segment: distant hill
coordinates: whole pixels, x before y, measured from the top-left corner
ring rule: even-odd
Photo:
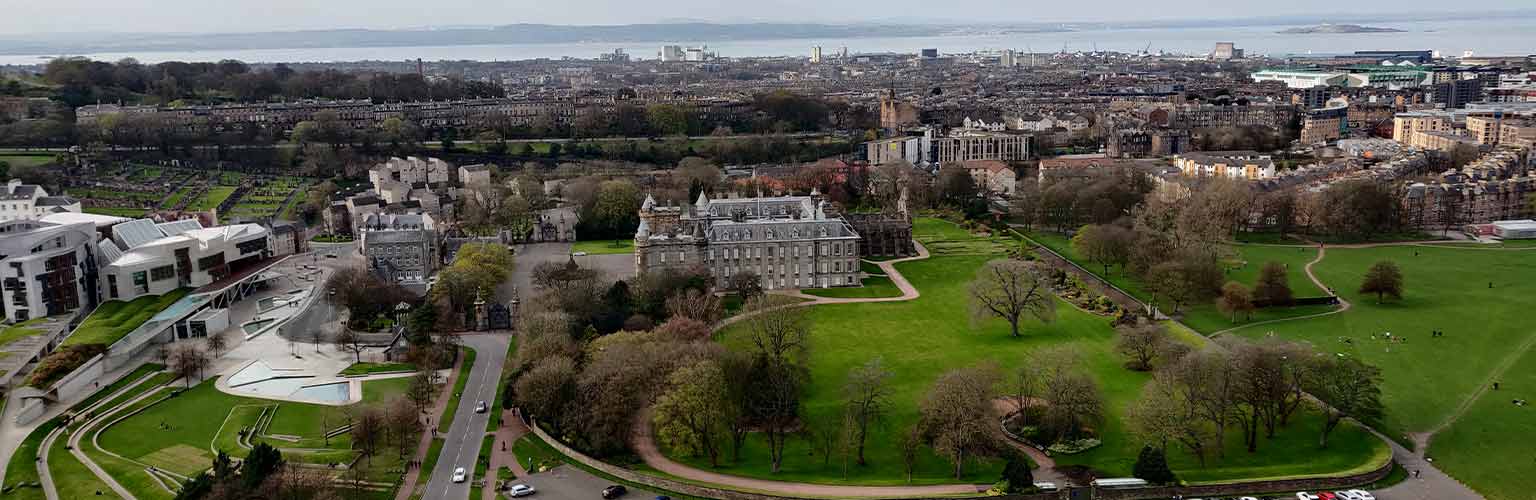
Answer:
[[[1322,24],[1314,26],[1290,28],[1276,32],[1282,34],[1339,34],[1372,33],[1404,32],[1404,30],[1392,28],[1366,26],[1351,24]]]

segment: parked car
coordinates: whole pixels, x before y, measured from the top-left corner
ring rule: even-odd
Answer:
[[[1319,496],[1310,493],[1304,492],[1297,492],[1295,495],[1298,500],[1319,500]]]
[[[485,401],[478,401],[478,402],[475,408],[475,413],[485,413],[488,409]]]
[[[523,484],[516,484],[511,487],[509,492],[512,497],[519,497],[533,495],[536,491],[534,487]]]
[[[1352,489],[1345,492],[1353,496],[1353,500],[1376,500],[1373,494],[1367,491],[1359,489]]]
[[[583,257],[588,255],[588,253],[583,251],[579,251],[581,252],[576,252],[572,253],[572,256],[583,256]]]
[[[467,478],[467,474],[465,468],[459,467],[454,469],[454,471],[451,477],[451,481],[454,483],[460,483],[465,482]]]
[[[610,485],[602,490],[601,495],[604,500],[611,500],[622,496],[627,493],[627,489],[621,485]]]
[[[1034,487],[1043,492],[1052,492],[1060,490],[1058,486],[1055,482],[1048,482],[1042,481],[1040,482],[1034,482],[1033,485]]]

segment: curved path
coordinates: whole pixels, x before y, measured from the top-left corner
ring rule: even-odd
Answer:
[[[804,497],[863,497],[888,498],[970,495],[986,491],[991,485],[952,484],[921,486],[867,486],[833,485],[757,479],[708,471],[676,462],[665,456],[656,446],[650,422],[650,409],[646,408],[637,418],[631,438],[632,448],[647,466],[662,472],[688,480],[716,484],[732,488],[785,496]],[[775,295],[806,299],[802,302],[787,304],[781,307],[807,307],[812,305],[911,301],[922,295],[896,268],[894,264],[930,258],[930,253],[921,243],[914,241],[918,256],[875,262],[902,292],[902,296],[877,298],[836,298],[815,296],[795,291],[775,291]],[[717,323],[713,329],[718,330],[750,316],[750,314],[740,314]],[[1054,468],[1054,462],[1042,454],[1043,461],[1037,460],[1043,469],[1048,465]]]
[[[1332,293],[1332,289],[1319,279],[1313,271],[1313,266],[1323,260],[1326,255],[1326,248],[1318,245],[1316,257],[1304,266],[1304,270],[1308,278],[1321,290],[1327,291],[1332,296],[1338,300],[1339,307],[1325,312],[1301,316],[1281,318],[1245,324],[1221,330],[1208,335],[1209,338],[1215,338],[1228,333],[1236,331],[1269,324],[1322,317],[1341,313],[1350,309],[1353,305],[1342,297]]]
[[[47,465],[49,459],[48,454],[53,443],[67,431],[67,425],[56,429],[45,438],[39,449],[39,460],[38,464],[39,476],[47,500],[59,500],[56,486],[53,482],[50,471]],[[92,415],[108,403],[144,384],[153,378],[155,374],[149,374],[111,394],[104,397],[81,412],[82,415]],[[82,464],[99,477],[120,496],[131,499],[132,495],[123,495],[124,491],[115,481],[111,481],[94,463],[82,460]],[[75,452],[75,436],[88,429],[98,418],[92,418],[77,429],[75,433],[66,437],[72,455],[79,456]]]
[[[1036,481],[1053,482],[1059,485],[1066,485],[1071,483],[1066,476],[1057,471],[1054,459],[1047,453],[1037,448],[1020,442],[1007,435],[1003,426],[998,425],[999,438],[1013,447],[1029,456],[1032,461],[1037,465],[1037,469],[1033,471],[1033,476]],[[1019,406],[1012,398],[999,398],[993,402],[999,415],[1007,415],[1018,410]],[[1035,406],[1039,404],[1038,400],[1026,401],[1026,406]]]

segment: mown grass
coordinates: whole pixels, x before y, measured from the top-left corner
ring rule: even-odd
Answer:
[[[590,255],[627,254],[634,253],[633,240],[591,240],[589,241],[579,241],[574,243],[572,247],[572,253],[580,252],[584,252]]]
[[[901,291],[890,278],[881,276],[863,278],[861,287],[813,288],[801,290],[807,294],[821,297],[836,298],[877,298],[898,297],[902,295]]]
[[[159,296],[150,296],[140,297],[129,302],[119,301],[110,301],[102,304],[60,345],[65,346],[91,344],[111,345],[125,336],[160,312],[187,295],[190,289],[178,289]]]
[[[1108,476],[1127,476],[1143,443],[1126,429],[1126,410],[1140,395],[1151,375],[1124,369],[1124,361],[1114,350],[1114,333],[1106,319],[1060,303],[1057,319],[1052,324],[1026,320],[1022,337],[1011,337],[1006,322],[994,319],[973,322],[968,316],[966,285],[976,270],[994,256],[966,254],[991,240],[967,241],[939,232],[953,244],[930,259],[897,264],[898,270],[923,293],[919,299],[903,302],[824,305],[811,309],[810,382],[802,402],[803,422],[813,429],[841,423],[842,402],[841,387],[850,370],[879,356],[891,374],[891,407],[884,424],[869,437],[866,451],[870,464],[851,471],[845,479],[835,459],[829,466],[804,440],[790,440],[781,473],[771,474],[765,442],[758,436],[749,438],[741,460],[712,470],[743,476],[830,484],[907,485],[898,447],[900,434],[918,421],[918,401],[944,371],[990,361],[1005,370],[1018,365],[1026,353],[1049,346],[1068,345],[1082,352],[1082,367],[1095,378],[1105,398],[1107,418],[1096,430],[1105,445],[1083,454],[1056,457],[1059,464],[1085,464]],[[1172,468],[1187,478],[1198,481],[1332,473],[1380,464],[1385,444],[1356,428],[1337,430],[1328,449],[1317,448],[1317,415],[1306,413],[1272,439],[1260,444],[1260,453],[1250,455],[1228,442],[1228,458],[1215,460],[1203,469],[1188,452],[1174,451],[1169,458]],[[918,459],[912,484],[955,483],[950,462],[925,449]],[[997,480],[1002,463],[992,460],[969,464],[960,482],[987,483]],[[721,332],[720,340],[730,348],[744,348],[743,330],[737,326]],[[673,454],[673,458],[701,468],[710,468],[706,459]],[[1175,335],[1192,343],[1202,342],[1198,336],[1180,330]]]

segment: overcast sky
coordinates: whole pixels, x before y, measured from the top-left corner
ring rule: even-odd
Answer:
[[[524,23],[575,24],[631,24],[686,19],[732,22],[745,20],[844,23],[856,21],[930,19],[985,21],[1030,21],[1184,19],[1316,14],[1334,12],[1377,12],[1442,11],[1458,8],[1485,10],[1532,8],[1531,0],[1473,0],[1449,4],[1439,0],[1291,0],[1283,1],[1261,0],[1092,0],[1085,2],[1026,0],[970,0],[952,3],[929,0],[383,0],[0,0],[0,33],[165,32],[249,32],[298,29],[383,28]]]

